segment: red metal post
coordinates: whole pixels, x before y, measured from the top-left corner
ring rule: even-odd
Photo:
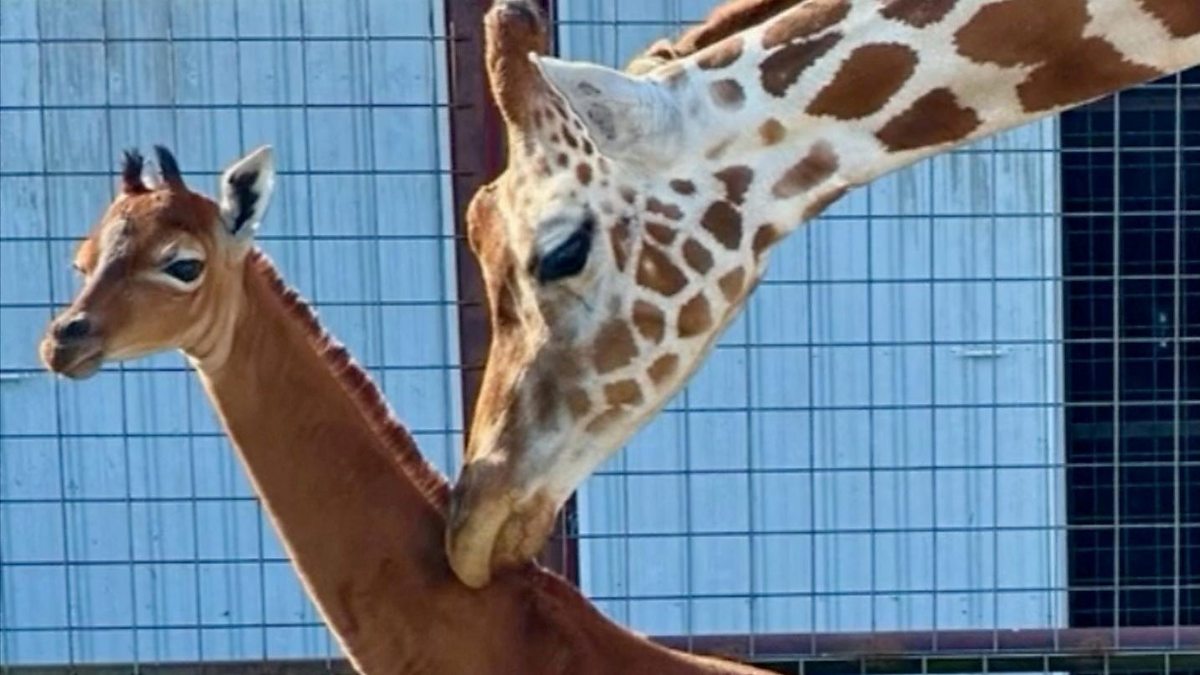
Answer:
[[[445,11],[449,72],[450,122],[453,192],[456,220],[456,248],[461,372],[464,418],[469,426],[488,353],[490,338],[485,292],[479,268],[466,237],[466,207],[476,190],[499,174],[504,165],[503,128],[501,119],[488,91],[484,61],[483,18],[493,0],[446,0]],[[575,536],[575,500],[573,496],[562,510],[541,561],[573,582],[578,583],[577,540]],[[553,0],[538,0],[553,26]]]

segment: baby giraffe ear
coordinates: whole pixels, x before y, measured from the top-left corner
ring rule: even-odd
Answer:
[[[251,152],[227,168],[221,178],[219,190],[219,202],[221,217],[230,234],[240,239],[249,238],[262,220],[269,202],[274,185],[275,173],[272,147],[264,145]]]
[[[529,58],[535,63],[545,81],[562,96],[588,129],[590,136],[602,153],[616,159],[636,158],[648,161],[668,161],[676,157],[682,130],[681,114],[674,96],[660,83],[594,64],[565,61],[530,53]]]

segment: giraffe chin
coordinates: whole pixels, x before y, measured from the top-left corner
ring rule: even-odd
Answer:
[[[451,569],[464,584],[472,588],[481,588],[487,585],[495,572],[520,567],[529,563],[544,546],[553,527],[557,510],[557,502],[550,496],[540,492],[529,498],[518,501],[513,493],[507,492],[482,497],[468,490],[456,490],[453,496],[446,545],[446,549]]]

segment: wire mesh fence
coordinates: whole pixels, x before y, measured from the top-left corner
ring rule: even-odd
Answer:
[[[677,646],[786,662],[783,672],[1172,672],[1197,668],[1200,509],[1192,474],[1200,452],[1197,334],[1200,318],[1200,73],[1190,72],[922,163],[854,192],[779,247],[753,300],[686,391],[581,490],[570,529],[581,587],[610,617]],[[440,0],[86,0],[0,0],[0,665],[203,662],[309,660],[314,671],[334,671],[336,650],[299,586],[195,383],[175,355],[105,369],[89,383],[60,384],[40,372],[33,347],[50,313],[72,293],[69,249],[110,198],[118,150],[164,140],[175,148],[191,183],[201,186],[244,149],[271,141],[281,160],[279,191],[260,238],[290,281],[315,302],[327,326],[367,365],[431,459],[452,472],[463,428],[460,340],[459,285],[450,123],[455,110],[480,102],[452,100],[446,8]],[[714,0],[560,0],[554,8],[559,53],[618,66],[655,39],[704,17]]]

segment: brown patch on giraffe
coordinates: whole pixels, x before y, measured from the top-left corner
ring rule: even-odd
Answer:
[[[684,304],[679,313],[677,324],[677,330],[680,338],[686,338],[705,333],[712,325],[712,319],[710,305],[705,295],[701,292]]]
[[[770,94],[780,98],[785,97],[787,91],[799,78],[802,73],[837,44],[843,38],[840,33],[832,32],[812,40],[797,42],[786,46],[774,52],[760,63],[761,81],[763,88]]]
[[[681,195],[686,196],[694,194],[696,190],[695,184],[691,180],[676,179],[669,182],[669,184],[672,190]]]
[[[706,274],[712,267],[714,263],[712,255],[706,247],[693,238],[689,238],[683,245],[683,253],[685,261],[689,267],[701,274]]]
[[[832,81],[821,90],[808,106],[806,112],[811,115],[828,116],[844,120],[858,119],[879,111],[912,76],[918,62],[917,52],[907,45],[893,44],[871,44],[856,48],[840,66]]]
[[[672,244],[676,236],[676,230],[664,224],[653,222],[647,222],[645,226],[646,230],[650,237],[659,243],[665,246]]]
[[[713,175],[724,184],[727,198],[732,202],[739,205],[743,204],[746,193],[753,179],[754,173],[748,166],[741,165],[728,167]]]
[[[1043,111],[1095,98],[1125,86],[1152,79],[1163,73],[1155,68],[1130,62],[1111,44],[1101,38],[1088,38],[1076,44],[1075,48],[1034,71],[1017,89],[1024,108],[1030,112]]]
[[[701,225],[715,237],[722,245],[731,250],[735,250],[740,246],[742,235],[742,220],[740,212],[727,201],[717,201],[710,205],[701,218]]]
[[[591,166],[585,163],[579,163],[576,167],[575,173],[577,178],[581,185],[586,186],[590,184],[592,180],[592,175],[593,175]]]
[[[875,135],[892,151],[909,150],[956,141],[964,138],[980,126],[981,121],[975,110],[961,106],[953,92],[946,88],[938,88],[919,98],[906,110],[890,120]]]
[[[573,149],[579,149],[579,141],[575,134],[572,133],[565,124],[564,124],[561,130],[562,136],[568,146]]]
[[[686,286],[687,280],[683,273],[670,259],[667,255],[655,246],[647,243],[642,246],[639,258],[636,279],[637,283],[641,286],[665,296],[672,296],[678,293]]]
[[[752,249],[756,258],[761,257],[762,253],[781,238],[782,234],[774,224],[766,224],[759,227],[753,238],[752,245]]]
[[[822,141],[813,145],[808,154],[795,165],[788,169],[772,188],[772,195],[779,199],[787,199],[808,191],[834,174],[839,166],[838,157],[827,142]]]
[[[736,140],[736,136],[730,136],[713,145],[706,151],[705,155],[707,159],[714,160],[720,159],[728,149]]]
[[[727,67],[737,60],[743,52],[744,42],[743,38],[735,35],[706,48],[698,54],[696,63],[699,68],[706,70],[713,70]]]
[[[634,204],[637,198],[637,192],[633,189],[626,186],[619,187],[619,192],[623,200],[630,205]]]
[[[733,303],[739,298],[745,285],[745,270],[740,267],[724,275],[720,279],[718,283],[723,295],[728,302]]]
[[[586,156],[590,156],[594,154],[594,146],[589,140],[585,138],[582,142],[582,150]]]
[[[614,318],[608,320],[599,330],[593,345],[593,363],[598,373],[605,374],[626,366],[635,358],[638,353],[633,334],[626,322],[620,319]]]
[[[543,125],[543,112],[539,109],[535,109],[533,113],[532,120],[533,126],[535,130],[540,130]]]
[[[850,10],[850,2],[846,0],[806,0],[794,8],[782,14],[769,26],[764,34],[762,46],[768,50],[786,42],[810,36],[833,26],[846,18]]]
[[[1139,0],[1142,8],[1160,21],[1174,38],[1186,38],[1200,33],[1200,3],[1176,0]]]
[[[642,300],[634,302],[633,311],[633,322],[639,334],[644,338],[656,344],[661,342],[665,333],[665,315],[659,307]]]
[[[592,420],[585,428],[585,432],[593,434],[601,433],[626,416],[623,408],[610,408]]]
[[[656,198],[652,197],[647,202],[645,207],[648,212],[660,215],[670,220],[677,221],[683,219],[683,213],[678,205],[663,202]]]
[[[592,409],[590,398],[586,391],[581,388],[576,387],[567,392],[565,398],[568,410],[572,418],[577,420],[582,418]]]
[[[673,354],[667,354],[657,359],[649,368],[648,374],[652,382],[656,385],[660,385],[673,374],[677,369],[679,360],[677,356]]]
[[[622,218],[608,231],[614,259],[616,266],[619,271],[624,271],[628,261],[628,248],[630,241],[630,224],[628,218]]]
[[[976,61],[1004,66],[1037,66],[1017,89],[1023,107],[1029,112],[1037,112],[1088,100],[1122,87],[1148,80],[1162,73],[1155,68],[1131,62],[1107,41],[1097,37],[1084,37],[1084,31],[1090,20],[1086,0],[1056,0],[1052,4],[1034,0],[1005,0],[983,8],[954,35],[959,54]],[[1029,30],[1032,25],[1042,30]]]
[[[643,401],[641,389],[636,380],[626,379],[606,385],[604,389],[605,400],[611,407],[634,406],[640,405]]]
[[[786,128],[778,119],[770,118],[759,127],[759,134],[765,146],[771,146],[777,144],[783,140],[786,135]]]
[[[899,21],[918,28],[923,28],[940,22],[954,7],[958,0],[887,0],[879,12],[886,18]]]
[[[719,107],[727,109],[736,109],[741,107],[745,101],[745,92],[740,83],[733,79],[723,79],[713,82],[709,85],[712,98]]]
[[[566,168],[569,164],[569,157],[564,153],[558,153],[555,161],[557,165],[561,168]]]

